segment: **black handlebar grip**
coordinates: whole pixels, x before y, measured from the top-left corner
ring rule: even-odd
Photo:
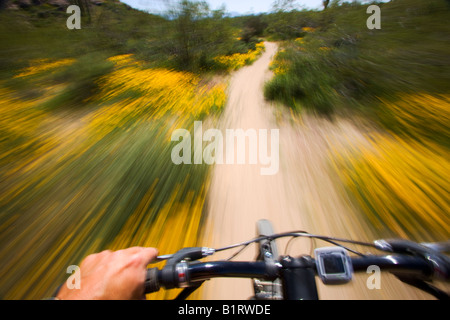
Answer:
[[[145,284],[145,294],[156,292],[160,290],[160,286],[158,277],[159,269],[157,268],[149,268],[151,269],[147,269]]]

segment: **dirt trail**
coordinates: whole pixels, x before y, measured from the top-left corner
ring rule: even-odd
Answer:
[[[369,241],[376,238],[368,232],[369,228],[358,215],[329,169],[329,152],[332,147],[343,151],[349,143],[366,143],[364,136],[355,126],[345,120],[332,122],[305,115],[300,121],[294,121],[290,115],[280,115],[280,110],[264,100],[263,91],[264,82],[271,77],[268,66],[279,48],[275,43],[266,43],[266,50],[262,57],[253,64],[238,71],[232,77],[229,90],[229,100],[221,120],[220,127],[223,133],[227,129],[279,129],[280,161],[278,174],[270,176],[260,175],[260,165],[244,164],[215,164],[208,201],[208,217],[205,237],[209,246],[216,248],[251,239],[255,236],[255,225],[257,220],[265,218],[272,221],[276,232],[298,230],[305,230],[313,233]],[[351,284],[343,286],[325,287],[318,282],[320,299],[421,299],[429,296],[404,286],[388,275],[382,277],[382,290],[369,290],[365,287],[368,275],[358,276]],[[252,294],[251,281],[246,279],[215,279],[204,284],[203,299],[248,299]],[[292,255],[310,252],[311,244],[308,240],[300,240],[289,246],[289,251]],[[238,256],[235,260],[249,260],[254,259],[256,251],[255,247],[250,247]],[[214,255],[214,259],[229,257],[233,252],[220,255]],[[286,242],[279,242],[280,252],[284,253]],[[326,245],[318,241],[317,245]]]

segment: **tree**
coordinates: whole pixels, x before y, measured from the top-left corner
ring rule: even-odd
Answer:
[[[244,23],[244,26],[243,31],[241,36],[242,40],[248,43],[254,37],[258,37],[262,36],[264,32],[268,25],[263,19],[261,15],[257,15],[259,16],[252,16],[248,17]]]
[[[225,48],[228,50],[231,46],[232,32],[226,19],[224,19],[225,13],[225,8],[214,10],[210,10],[209,5],[204,1],[195,1],[183,0],[169,10],[168,17],[171,22],[172,28],[165,40],[172,56],[175,58],[176,67],[180,69],[189,70],[206,67],[214,55],[224,54]]]
[[[81,12],[83,17],[87,17],[88,19],[88,23],[92,22],[91,21],[90,5],[89,0],[71,0],[70,2],[73,4],[78,6],[79,8],[80,6]]]
[[[282,11],[284,12],[288,12],[296,9],[297,6],[296,1],[297,0],[276,0],[272,5],[273,11],[278,12]]]
[[[203,21],[209,14],[209,6],[205,1],[197,2],[187,0],[183,0],[175,7],[168,11],[170,19],[174,20],[175,31],[174,44],[174,52],[179,64],[179,67],[184,68],[189,68],[192,64],[194,57],[194,51],[196,51],[201,44],[201,32],[202,30],[201,25]]]

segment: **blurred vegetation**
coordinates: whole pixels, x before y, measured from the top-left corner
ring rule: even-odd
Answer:
[[[421,92],[440,94],[447,92],[450,81],[450,62],[448,58],[450,54],[450,26],[447,22],[450,17],[450,7],[445,0],[422,1],[418,0],[398,0],[379,4],[381,11],[381,30],[369,30],[366,26],[366,20],[370,15],[366,13],[367,4],[332,2],[325,11],[302,11],[280,12],[268,17],[269,25],[266,31],[271,38],[283,41],[283,50],[276,58],[274,68],[282,68],[285,72],[277,74],[273,80],[266,85],[266,98],[283,102],[297,111],[304,108],[323,114],[330,115],[336,112],[368,112],[375,117],[380,98],[391,100],[395,98],[398,92],[408,93]]]
[[[232,18],[227,18],[225,10],[211,10],[206,2],[190,1],[183,1],[168,10],[166,15],[162,16],[149,14],[132,8],[116,0],[107,0],[98,5],[90,5],[89,16],[82,14],[81,30],[67,30],[66,21],[69,15],[60,7],[50,5],[46,3],[19,10],[0,10],[0,40],[2,47],[0,58],[0,75],[5,79],[16,70],[27,66],[29,60],[42,59],[58,59],[72,57],[79,57],[93,53],[109,56],[128,53],[133,53],[140,59],[154,66],[193,71],[206,71],[214,68],[213,57],[221,55],[230,55],[238,52],[243,53],[255,48],[255,39],[240,40],[241,22],[233,22]]]
[[[209,165],[176,165],[171,162],[171,134],[174,129],[183,128],[190,130],[193,137],[193,121],[207,119],[214,121],[226,103],[226,84],[222,78],[213,78],[217,73],[227,71],[214,58],[256,51],[256,41],[245,42],[238,39],[240,29],[218,21],[224,13],[214,12],[211,18],[209,8],[197,3],[183,1],[170,19],[141,12],[115,1],[102,1],[100,5],[89,5],[89,16],[84,14],[80,30],[67,30],[66,25],[67,13],[58,6],[43,3],[5,9],[0,11],[0,246],[0,298],[5,299],[38,299],[50,295],[67,277],[66,266],[79,263],[86,255],[106,249],[112,250],[141,245],[158,247],[162,254],[171,253],[182,247],[199,245],[208,183]],[[177,294],[162,291],[152,298],[162,298]],[[185,35],[190,36],[188,49],[184,46]],[[161,237],[166,231],[173,232],[171,237]]]
[[[334,162],[338,174],[360,206],[364,214],[382,237],[398,237],[411,238],[417,241],[444,241],[449,239],[450,211],[450,182],[449,143],[450,93],[438,95],[417,93],[415,94],[403,94],[395,101],[383,101],[379,106],[383,108],[380,117],[388,120],[384,121],[386,131],[370,135],[370,146],[360,146],[347,153],[336,151]]]
[[[422,143],[403,139],[396,136],[373,135],[370,146],[361,146],[344,155],[338,151],[334,154],[336,164],[336,171],[347,187],[350,193],[355,199],[378,236],[385,238],[399,237],[412,239],[416,241],[446,241],[449,237],[450,213],[449,191],[450,186],[448,170],[450,166],[448,158],[448,150],[432,142]]]
[[[342,178],[368,218],[381,230],[394,230],[395,234],[416,236],[424,228],[434,228],[439,239],[448,236],[448,134],[449,33],[449,7],[446,1],[397,0],[382,4],[382,30],[366,29],[366,6],[333,1],[325,11],[295,11],[280,7],[274,13],[230,18],[223,9],[211,10],[206,2],[182,1],[162,16],[145,13],[114,0],[88,2],[89,15],[82,15],[82,30],[68,30],[65,23],[68,16],[63,8],[45,1],[8,0],[0,4],[0,299],[39,298],[49,295],[67,277],[66,266],[77,264],[89,253],[138,245],[157,246],[163,255],[181,247],[199,244],[210,169],[205,165],[176,166],[169,160],[171,149],[170,133],[176,128],[193,129],[193,121],[218,117],[226,102],[226,83],[218,76],[253,62],[264,49],[261,38],[281,41],[282,47],[272,66],[275,76],[264,89],[267,98],[283,102],[296,111],[310,110],[330,116],[336,113],[361,112],[383,124],[388,134],[372,138],[377,150],[356,150],[336,163]],[[170,297],[163,292],[157,298]]]
[[[397,0],[378,4],[381,9],[381,29],[369,30],[366,26],[368,4],[334,1],[323,11],[309,11],[281,10],[265,17],[268,24],[266,35],[272,39],[281,41],[282,47],[271,67],[276,76],[265,85],[265,95],[267,99],[281,102],[299,113],[310,112],[333,119],[337,116],[358,116],[371,121],[378,129],[376,134],[368,133],[369,146],[356,145],[350,150],[334,150],[331,159],[336,172],[367,219],[381,237],[404,237],[422,241],[446,240],[450,235],[449,157],[450,137],[449,127],[450,39],[450,4],[443,0]]]
[[[69,16],[61,6],[53,6],[45,2],[38,5],[30,5],[21,9],[0,10],[0,81],[10,88],[18,89],[18,94],[25,98],[40,93],[35,79],[41,86],[67,84],[66,88],[56,98],[47,102],[48,108],[53,108],[85,105],[98,89],[97,80],[111,71],[111,64],[107,61],[108,57],[123,54],[133,54],[140,60],[145,62],[148,67],[174,69],[202,74],[207,78],[216,73],[232,70],[219,61],[229,56],[235,58],[242,54],[249,54],[256,50],[256,45],[262,41],[254,35],[244,39],[240,38],[247,21],[227,19],[225,9],[211,10],[206,2],[190,1],[180,1],[176,6],[170,7],[164,16],[154,15],[133,9],[127,5],[115,0],[102,1],[100,5],[89,5],[89,15],[82,14],[81,30],[67,30],[65,21]],[[26,68],[34,68],[42,61],[58,61],[64,59],[76,59],[76,63],[63,70],[57,70],[43,77],[15,77]]]
[[[135,59],[132,54],[109,57],[111,71],[96,82],[97,93],[90,97],[84,108],[47,108],[53,106],[70,85],[41,87],[41,94],[31,97],[21,98],[17,91],[6,88],[0,88],[0,175],[2,180],[0,192],[1,229],[0,296],[4,299],[37,298],[49,295],[66,276],[65,269],[68,265],[77,264],[88,254],[107,249],[117,249],[140,245],[158,246],[162,252],[172,252],[183,246],[193,246],[201,239],[200,232],[209,171],[206,165],[176,165],[171,162],[171,132],[177,128],[187,128],[193,136],[193,122],[219,113],[226,101],[225,83],[205,84],[196,74],[159,68],[147,68],[146,63]],[[63,60],[59,63],[40,61],[38,67],[25,69],[18,77],[46,78],[49,70],[61,69],[60,74],[71,73],[78,63],[73,60]],[[178,236],[169,240],[158,238],[160,225],[166,221],[189,221],[171,226]],[[140,223],[131,223],[137,216]],[[158,297],[165,297],[162,291]]]
[[[255,50],[250,50],[246,53],[236,53],[232,55],[223,56],[219,56],[214,59],[216,64],[220,66],[223,69],[228,71],[232,70],[236,70],[241,68],[252,63],[265,51],[265,46],[262,42],[255,45]]]

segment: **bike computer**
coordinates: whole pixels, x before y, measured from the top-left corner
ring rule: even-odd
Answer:
[[[351,260],[346,250],[340,247],[322,247],[314,250],[317,270],[319,276],[324,284],[342,284],[351,281],[352,277],[353,270]]]

